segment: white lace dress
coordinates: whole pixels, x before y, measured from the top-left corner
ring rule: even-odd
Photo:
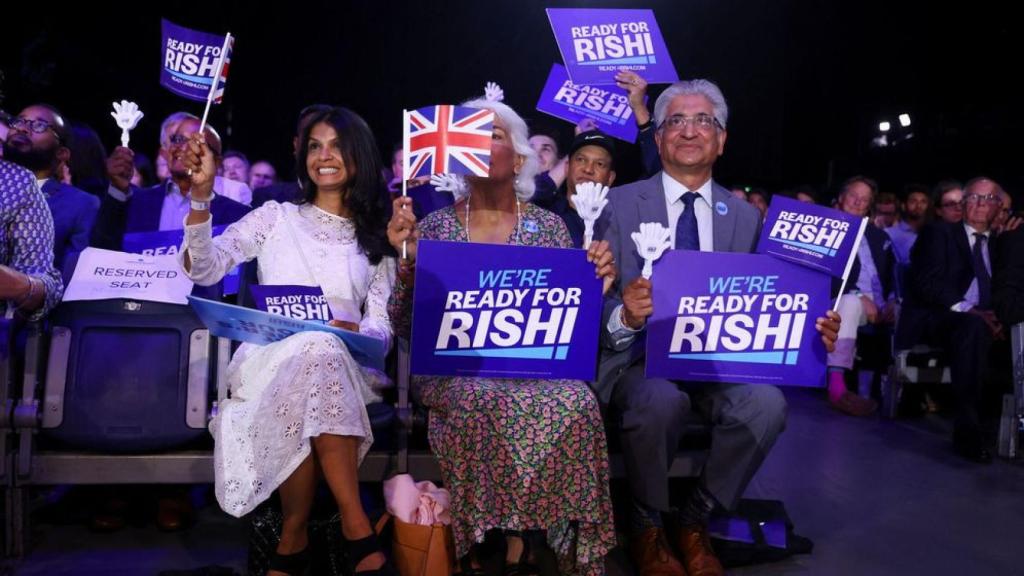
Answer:
[[[209,426],[215,441],[214,457],[217,500],[225,511],[237,517],[250,512],[286,480],[311,451],[311,438],[324,434],[362,437],[359,453],[360,462],[374,440],[364,404],[380,401],[379,390],[389,384],[384,374],[357,365],[340,339],[327,333],[305,331],[269,345],[242,344],[233,357],[228,370],[231,398],[221,404],[219,413]],[[235,265],[258,257],[259,283],[271,285],[320,285],[326,297],[348,303],[361,312],[360,332],[384,339],[389,347],[392,333],[386,307],[396,275],[394,258],[383,258],[378,265],[371,265],[356,241],[354,223],[310,205],[281,204],[271,201],[256,209],[212,239],[210,223],[186,226],[182,254],[187,249],[191,259],[191,278],[200,286],[216,283]]]

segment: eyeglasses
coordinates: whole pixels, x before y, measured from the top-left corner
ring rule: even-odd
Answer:
[[[176,146],[180,146],[188,142],[189,138],[187,136],[179,134],[174,134],[169,137],[168,141],[169,141],[171,145]]]
[[[665,119],[661,125],[662,128],[672,131],[676,131],[684,129],[687,124],[702,132],[707,132],[716,127],[720,129],[723,127],[715,117],[705,113],[700,113],[696,115],[689,117],[679,114],[673,115]]]
[[[975,194],[969,194],[964,197],[964,202],[968,204],[997,203],[1000,201],[998,195],[989,194],[985,195]]]
[[[57,139],[61,140],[60,135],[54,130],[49,122],[37,119],[30,119],[22,117],[10,118],[8,125],[11,129],[29,131],[38,134],[42,134],[48,130],[52,131]]]

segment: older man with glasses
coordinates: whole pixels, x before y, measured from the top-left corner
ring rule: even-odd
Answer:
[[[180,230],[190,209],[190,195],[191,181],[182,159],[189,137],[199,131],[200,120],[194,117],[186,117],[177,123],[162,145],[160,153],[167,161],[170,174],[169,180],[150,188],[136,188],[130,182],[134,171],[133,152],[128,148],[118,146],[107,161],[107,170],[110,181],[108,193],[103,197],[96,225],[93,231],[91,245],[107,249],[121,250],[125,233]],[[215,194],[209,205],[214,226],[233,223],[249,211],[249,207],[226,196]],[[210,125],[206,125],[204,132],[208,143],[215,154],[220,154],[220,138]]]
[[[712,167],[725,148],[728,108],[719,87],[706,79],[675,83],[662,93],[655,104],[656,143],[661,161],[661,171],[648,179],[611,190],[596,236],[608,241],[620,269],[621,293],[607,299],[603,319],[605,347],[595,391],[602,402],[614,406],[620,415],[622,448],[632,497],[631,551],[640,575],[714,576],[725,572],[710,546],[706,524],[714,506],[734,507],[785,425],[786,401],[778,387],[687,382],[644,377],[644,363],[630,353],[634,343],[640,342],[653,308],[651,281],[642,278],[630,235],[643,222],[657,221],[672,230],[676,250],[752,252],[758,237],[762,220],[757,210],[712,180]],[[679,528],[673,552],[666,538],[661,514],[670,510],[668,473],[686,423],[693,413],[710,422],[712,442],[706,465],[694,490],[683,496],[681,511],[670,520]],[[833,312],[830,320],[818,319],[827,349],[833,347],[839,320]]]
[[[956,403],[953,439],[955,451],[964,458],[979,463],[990,463],[989,440],[984,434],[979,413],[983,387],[994,366],[1005,361],[1008,355],[990,354],[994,342],[1006,339],[1006,330],[992,309],[992,254],[996,253],[998,242],[991,228],[1000,206],[999,192],[1002,188],[990,178],[980,177],[970,181],[964,189],[962,222],[936,221],[923,228],[911,252],[911,265],[908,275],[909,287],[896,337],[898,348],[908,348],[918,342],[941,346],[947,353]]]

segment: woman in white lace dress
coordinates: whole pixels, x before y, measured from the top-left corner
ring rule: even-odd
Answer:
[[[378,391],[387,378],[356,363],[339,337],[320,332],[302,332],[270,345],[243,344],[233,357],[228,372],[231,398],[223,403],[209,428],[215,440],[216,496],[223,509],[236,517],[247,513],[278,490],[284,518],[282,537],[268,574],[302,574],[308,565],[307,522],[320,468],[341,511],[343,536],[350,542],[350,556],[357,574],[389,573],[359,499],[357,468],[373,440],[365,404],[381,400]],[[185,269],[197,284],[208,285],[217,282],[236,264],[257,258],[260,284],[320,286],[335,309],[349,309],[351,316],[331,323],[383,339],[389,346],[392,334],[386,306],[394,283],[395,265],[385,234],[385,200],[376,143],[366,123],[351,111],[339,107],[315,115],[304,130],[297,163],[306,200],[299,205],[268,202],[212,239],[209,214],[197,200],[210,198],[215,167],[200,134],[190,144],[185,159],[193,171],[192,209],[186,221],[182,258]]]

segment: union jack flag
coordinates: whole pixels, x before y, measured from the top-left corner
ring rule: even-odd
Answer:
[[[222,103],[226,85],[234,39],[231,34],[227,34],[225,46],[226,46],[222,65],[219,76],[215,79],[216,85],[212,95],[212,101],[218,104]]]
[[[436,174],[460,174],[486,177],[489,173],[494,114],[491,110],[445,105],[437,105],[407,112],[405,135],[405,172],[407,179]]]

